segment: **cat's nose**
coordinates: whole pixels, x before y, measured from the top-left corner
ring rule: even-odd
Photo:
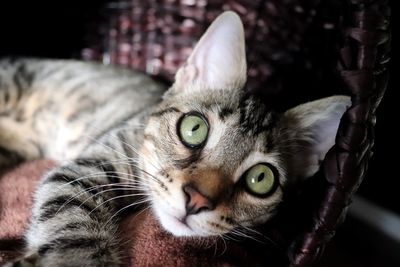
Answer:
[[[211,210],[215,207],[214,206],[210,199],[205,196],[197,189],[194,186],[190,185],[186,185],[182,187],[184,192],[185,192],[186,198],[186,211],[187,215],[197,214],[198,213],[205,210]]]

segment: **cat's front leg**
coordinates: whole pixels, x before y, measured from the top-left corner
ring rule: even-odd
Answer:
[[[26,256],[13,264],[16,266],[120,266],[122,260],[120,243],[117,237],[117,221],[113,216],[118,209],[118,196],[122,195],[111,186],[119,183],[119,176],[110,162],[100,160],[87,159],[78,161],[56,169],[45,178],[36,193],[31,222],[26,237],[28,247]]]

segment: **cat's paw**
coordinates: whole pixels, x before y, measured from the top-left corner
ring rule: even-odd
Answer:
[[[83,266],[98,267],[118,267],[122,265],[121,261],[121,257],[114,255],[100,254],[95,256],[88,253],[84,251],[80,251],[79,249],[68,252],[64,251],[54,251],[47,253],[30,253],[23,256],[15,260],[2,265],[0,267],[62,267],[79,267]]]

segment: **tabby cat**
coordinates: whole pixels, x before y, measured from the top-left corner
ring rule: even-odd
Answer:
[[[165,88],[144,75],[124,69],[74,61],[21,59],[0,61],[0,167],[43,157],[60,161],[60,165],[45,176],[36,191],[32,217],[26,234],[27,248],[26,256],[11,264],[17,266],[117,266],[121,264],[123,254],[116,236],[120,209],[145,203],[150,206],[164,229],[176,236],[211,236],[225,234],[241,227],[250,227],[265,222],[275,214],[287,188],[316,172],[322,159],[333,143],[339,120],[349,104],[349,97],[336,96],[300,105],[281,114],[274,113],[257,98],[243,90],[247,74],[243,25],[234,12],[225,12],[215,20],[198,43],[188,60],[177,72],[175,83],[164,94]]]

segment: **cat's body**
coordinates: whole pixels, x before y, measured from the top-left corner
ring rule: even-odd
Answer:
[[[113,128],[124,127],[123,123],[139,119],[134,123],[143,125],[146,111],[154,107],[160,100],[165,88],[144,75],[120,68],[115,68],[75,61],[59,60],[40,60],[30,59],[8,60],[0,60],[0,102],[0,144],[2,148],[8,148],[12,158],[20,158],[26,160],[41,157],[63,160],[73,159],[79,156],[85,148]]]
[[[143,75],[126,70],[87,63],[67,61],[5,60],[0,62],[0,166],[23,160],[46,157],[61,161],[61,165],[46,176],[36,192],[32,219],[26,236],[28,247],[27,257],[15,264],[47,266],[111,266],[120,264],[123,254],[116,236],[118,211],[122,208],[148,201],[163,227],[176,236],[201,236],[220,235],[241,227],[251,227],[267,220],[276,213],[288,187],[315,173],[321,161],[333,142],[339,120],[349,102],[347,97],[332,97],[300,106],[281,114],[275,114],[254,96],[246,94],[243,89],[246,79],[246,66],[243,29],[238,16],[228,12],[215,22],[200,41],[189,60],[177,73],[175,83],[162,98],[164,88]]]
[[[54,215],[64,203],[64,210],[75,213],[81,204],[88,213],[104,200],[134,192],[125,186],[128,182],[134,185],[138,170],[133,170],[131,165],[138,160],[137,153],[134,149],[142,142],[144,125],[150,112],[160,100],[165,88],[142,74],[119,68],[106,67],[95,64],[74,61],[26,60],[6,60],[0,61],[0,99],[3,101],[0,106],[0,166],[4,167],[21,161],[44,157],[56,160],[66,167],[59,176],[55,175],[54,182],[44,182],[37,195],[35,208],[33,213],[38,221],[48,220],[49,224],[43,223],[46,227],[41,227],[33,222],[27,238],[29,246],[43,250],[43,240],[49,233],[53,242],[67,237],[66,231],[73,232],[76,238],[92,241],[83,249],[87,255],[93,245],[100,242],[93,240],[93,236],[102,235],[107,242],[116,238],[101,229],[109,218],[123,205],[120,201],[111,202],[107,205],[101,205],[92,213],[105,221],[88,223],[90,227],[98,224],[98,232],[83,231],[77,235],[77,228],[71,228],[71,223],[83,223],[86,218],[78,218],[65,225],[59,223],[60,218]],[[52,188],[79,178],[85,168],[96,177],[61,186],[58,192]],[[79,158],[79,164],[65,163]],[[57,235],[48,231],[47,227],[53,227]],[[111,191],[112,188],[124,189],[124,185],[127,190]],[[110,233],[114,234],[116,227],[110,227]],[[69,214],[59,211],[61,218]],[[44,267],[55,264],[43,262]],[[69,259],[71,266],[78,266],[74,262]],[[120,256],[114,256],[110,259],[120,259]],[[83,265],[82,256],[77,258]],[[102,186],[117,183],[122,185]],[[74,252],[76,256],[80,255],[79,250]],[[81,193],[81,190],[88,190],[88,193]],[[119,175],[115,173],[123,173],[127,175]],[[66,226],[71,230],[63,230]]]

